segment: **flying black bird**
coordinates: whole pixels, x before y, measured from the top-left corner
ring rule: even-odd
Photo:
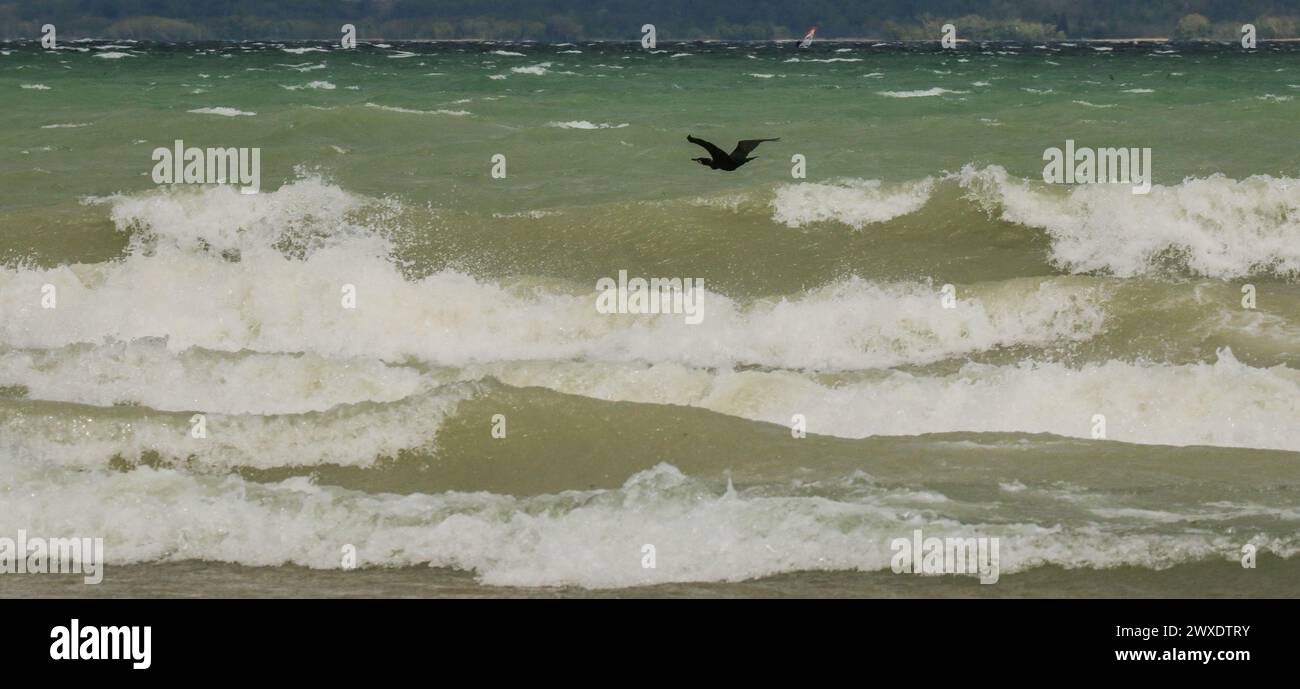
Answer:
[[[691,159],[701,164],[716,170],[732,171],[754,158],[748,156],[761,142],[774,141],[779,141],[779,138],[745,140],[739,141],[735,149],[729,154],[710,142],[688,135],[687,140],[691,143],[701,146],[710,154],[711,158],[700,157]]]

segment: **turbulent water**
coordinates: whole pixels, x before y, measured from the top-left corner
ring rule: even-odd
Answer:
[[[1300,566],[1300,190],[1300,48],[1281,43],[1246,52],[1233,45],[987,44],[954,49],[878,44],[671,44],[649,52],[634,44],[390,43],[343,50],[331,44],[154,44],[84,41],[45,51],[33,43],[0,43],[0,535],[102,536],[108,565],[101,592],[123,595],[1296,595]],[[1000,538],[1000,583],[891,573],[892,540],[924,535]],[[154,185],[152,151],[180,139],[188,146],[261,148],[261,194],[246,195],[229,185]],[[1043,151],[1069,140],[1081,146],[1152,148],[1154,187],[1044,184]],[[597,279],[628,275],[703,279],[702,317],[598,313]],[[734,174],[700,168],[687,133],[729,145],[739,138],[780,137]],[[0,576],[0,595],[96,595],[57,576]],[[1260,553],[1255,569],[1241,567],[1245,545]],[[345,546],[355,547],[358,570],[344,569]],[[796,153],[806,160],[806,178],[791,177]],[[355,308],[342,308],[344,286],[355,287]]]

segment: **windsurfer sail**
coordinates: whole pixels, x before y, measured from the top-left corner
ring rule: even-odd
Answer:
[[[812,27],[803,38],[799,44],[798,48],[807,48],[811,46],[816,32],[816,27]]]

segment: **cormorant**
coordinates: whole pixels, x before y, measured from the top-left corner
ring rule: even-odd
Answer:
[[[700,157],[691,159],[701,164],[716,170],[732,171],[754,158],[748,156],[760,143],[770,141],[779,141],[779,138],[744,140],[739,141],[735,149],[729,154],[710,142],[688,135],[687,140],[691,143],[701,146],[710,154],[711,158]]]

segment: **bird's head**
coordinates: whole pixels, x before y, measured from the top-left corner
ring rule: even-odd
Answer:
[[[709,158],[701,157],[691,159],[697,162],[704,166],[712,168],[713,167],[712,160]]]

